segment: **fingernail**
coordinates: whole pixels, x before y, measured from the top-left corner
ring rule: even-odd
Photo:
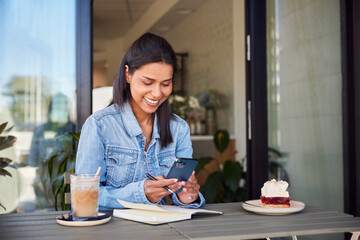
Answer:
[[[178,179],[174,179],[174,182],[178,182]]]

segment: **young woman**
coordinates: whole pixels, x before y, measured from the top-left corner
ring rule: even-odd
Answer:
[[[177,66],[175,53],[170,45],[164,38],[147,32],[134,42],[124,56],[114,81],[113,100],[108,107],[93,114],[87,119],[82,128],[76,162],[76,173],[95,173],[101,165],[99,200],[100,209],[109,209],[122,207],[115,199],[147,204],[156,203],[166,204],[165,197],[170,194],[172,200],[175,205],[183,205],[194,208],[203,206],[206,202],[199,191],[200,187],[193,173],[188,182],[179,182],[175,179],[168,179],[164,178],[177,157],[191,158],[193,152],[190,137],[189,126],[184,120],[170,112],[168,98],[172,91],[172,82]],[[159,180],[155,181],[146,178],[147,172]],[[167,190],[163,187],[166,186],[174,192],[183,187],[182,191],[176,194]]]

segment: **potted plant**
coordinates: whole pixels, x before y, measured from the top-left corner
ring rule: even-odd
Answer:
[[[198,98],[200,106],[205,108],[206,131],[206,133],[211,135],[215,133],[218,129],[217,118],[217,109],[222,108],[227,106],[227,99],[225,94],[219,90],[214,88],[210,88],[196,94],[197,99]]]
[[[75,173],[76,149],[76,144],[72,143],[78,143],[80,138],[80,133],[70,132],[62,135],[57,138],[58,143],[57,148],[53,150],[53,151],[46,160],[47,163],[49,176],[51,180],[52,186],[52,191],[54,198],[54,206],[57,211],[58,209],[58,203],[60,199],[60,205],[62,210],[67,210],[71,207],[65,204],[65,192],[69,192],[70,186],[64,184],[64,176],[65,172]],[[66,143],[71,143],[70,146]]]
[[[244,163],[245,159],[238,161],[227,160],[223,159],[218,159],[209,157],[199,158],[199,163],[195,171],[197,175],[202,171],[206,171],[206,165],[216,162],[217,170],[209,174],[207,178],[205,183],[201,186],[200,190],[206,200],[207,203],[222,202],[232,202],[241,201],[245,200],[246,195],[245,180]],[[214,143],[216,148],[220,153],[221,158],[223,158],[224,151],[228,148],[230,140],[229,133],[225,130],[218,130],[214,135]]]

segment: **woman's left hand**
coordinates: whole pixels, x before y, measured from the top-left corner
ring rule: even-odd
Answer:
[[[195,176],[195,173],[194,170],[188,181],[186,181],[181,192],[177,194],[178,199],[184,204],[188,204],[191,203],[197,199],[198,197],[200,187]]]

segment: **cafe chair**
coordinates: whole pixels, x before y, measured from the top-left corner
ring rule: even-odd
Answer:
[[[70,176],[74,174],[74,173],[65,172],[64,175],[64,183],[65,185],[70,184]],[[69,192],[65,192],[65,197],[64,195],[65,200],[65,204],[71,204],[71,193]]]

